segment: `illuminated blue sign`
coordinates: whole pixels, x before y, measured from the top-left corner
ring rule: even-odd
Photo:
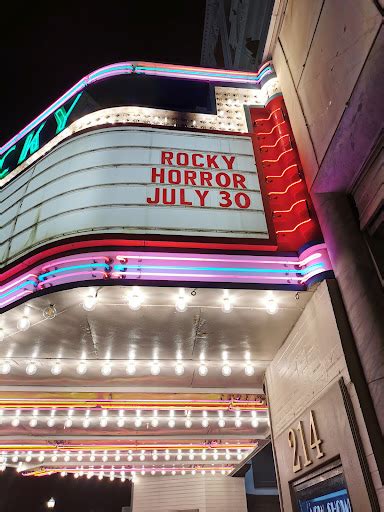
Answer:
[[[347,489],[344,489],[317,497],[305,500],[300,500],[299,503],[300,508],[300,512],[352,512],[352,509]]]

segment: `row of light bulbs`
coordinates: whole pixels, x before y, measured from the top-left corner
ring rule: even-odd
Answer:
[[[27,375],[32,376],[38,373],[39,368],[43,365],[43,361],[32,359],[25,365],[25,371]],[[113,369],[113,362],[106,360],[100,365],[100,374],[106,377],[111,376]],[[12,369],[12,362],[8,359],[3,359],[0,363],[0,375],[8,375]],[[58,359],[51,364],[50,371],[53,376],[59,376],[63,370],[63,363]],[[149,363],[149,373],[154,376],[160,375],[161,371],[161,364],[158,360],[154,360]],[[127,376],[134,376],[137,371],[137,363],[133,360],[127,360],[125,368]],[[87,373],[89,364],[86,360],[80,360],[76,366],[76,373],[79,375],[84,375]],[[255,375],[255,367],[250,361],[246,361],[243,368],[244,374],[249,377]],[[185,364],[181,361],[174,362],[174,369],[175,375],[180,376],[184,375],[185,371]],[[208,375],[209,371],[208,364],[204,361],[200,361],[197,371],[200,376],[204,377]],[[221,367],[221,372],[224,377],[229,377],[232,373],[232,366],[228,361],[224,361]]]
[[[191,416],[187,415],[185,419],[175,415],[175,411],[170,410],[168,417],[159,417],[157,413],[147,418],[143,418],[139,413],[133,418],[128,418],[123,415],[113,418],[116,422],[117,427],[121,428],[125,426],[127,421],[133,421],[134,427],[138,428],[149,423],[153,428],[157,428],[161,421],[167,421],[168,428],[175,428],[177,421],[183,420],[186,429],[192,428],[194,422]],[[203,428],[208,428],[212,421],[217,422],[217,427],[224,428],[227,424],[228,420],[233,421],[236,428],[241,428],[243,424],[244,418],[240,416],[240,411],[236,411],[235,418],[231,417],[225,417],[223,411],[219,411],[216,418],[209,417],[206,411],[203,411],[202,419],[199,419]],[[77,418],[73,417],[73,410],[69,410],[67,415],[59,418],[55,415],[56,410],[52,409],[50,416],[45,419],[47,426],[51,428],[55,427],[59,421],[64,422],[64,428],[71,428]],[[18,408],[12,417],[8,416],[4,417],[3,410],[0,409],[0,424],[2,424],[5,418],[8,419],[13,427],[19,426],[22,420],[29,418],[21,417],[21,412]],[[252,428],[258,428],[260,419],[269,422],[268,417],[258,418],[256,411],[251,411],[251,418],[245,418],[250,421]],[[38,423],[43,421],[37,410],[34,410],[28,422],[29,426],[33,428],[37,427]],[[98,420],[99,425],[103,428],[107,427],[111,419],[108,415],[108,410],[103,410],[101,416]],[[92,423],[90,416],[90,411],[88,410],[82,420],[81,424],[83,428],[89,428]],[[97,419],[93,418],[93,423]]]
[[[130,309],[137,312],[142,306],[144,302],[144,297],[138,286],[133,286],[131,292],[127,298],[127,303]],[[98,301],[97,292],[92,289],[84,298],[82,304],[85,311],[92,311],[96,308]],[[175,304],[175,310],[181,313],[184,312],[188,309],[188,302],[186,293],[184,288],[180,288]],[[224,291],[221,303],[221,308],[224,313],[229,313],[233,310],[234,306],[233,300],[229,294],[228,290],[224,290]],[[265,308],[266,312],[272,315],[278,311],[279,307],[277,301],[272,297],[267,297],[265,301]],[[31,321],[27,314],[24,313],[17,321],[17,327],[19,331],[25,331],[29,329],[31,325]],[[57,312],[55,307],[52,305],[45,309],[49,310],[49,315],[45,318],[54,318]],[[6,334],[5,329],[0,327],[0,342],[5,339]]]
[[[88,454],[82,451],[75,452],[67,451],[65,453],[54,450],[50,456],[42,451],[35,453],[28,451],[23,455],[16,450],[13,454],[4,454],[0,456],[0,463],[5,463],[9,462],[16,463],[21,462],[30,463],[35,457],[40,463],[49,460],[53,462],[63,461],[70,462],[75,459],[80,463],[85,458],[94,463],[99,456],[104,463],[112,460],[119,462],[124,455],[117,450],[114,455],[106,450],[99,453],[92,451]],[[236,451],[230,450],[219,450],[207,451],[204,449],[196,452],[193,449],[172,451],[168,449],[164,451],[153,450],[150,454],[143,450],[139,453],[129,453],[131,450],[125,456],[128,462],[134,461],[135,455],[143,463],[148,455],[154,462],[160,458],[169,461],[173,458],[179,461],[186,457],[192,462],[196,457],[205,462],[209,457],[216,461],[223,457],[227,461],[231,460],[235,458],[240,461],[248,454],[248,450],[237,449]]]

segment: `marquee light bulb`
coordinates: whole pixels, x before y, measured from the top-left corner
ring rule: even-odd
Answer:
[[[31,376],[35,374],[36,374],[37,370],[37,365],[34,361],[30,361],[27,365],[25,370],[27,374]]]
[[[64,424],[66,428],[70,428],[72,426],[73,422],[71,418],[68,418],[66,419]]]
[[[187,428],[191,428],[192,426],[192,420],[189,418],[188,417],[185,421],[185,427]]]
[[[134,424],[136,428],[137,428],[141,427],[142,423],[142,422],[141,418],[137,417],[138,418],[135,418]]]
[[[17,427],[20,423],[20,419],[17,417],[16,417],[12,419],[11,423],[13,427]]]
[[[142,305],[143,301],[143,298],[138,287],[134,286],[132,290],[132,292],[128,299],[128,305],[130,309],[136,311],[140,309]]]
[[[128,362],[126,366],[126,371],[127,375],[131,376],[135,375],[136,371],[136,366],[134,362]]]
[[[240,428],[242,424],[242,422],[240,418],[236,418],[235,422],[235,426],[236,428]]]
[[[153,376],[156,376],[160,374],[160,365],[157,361],[153,361],[151,365],[150,371]]]
[[[259,422],[257,418],[252,418],[251,422],[251,426],[254,428],[257,428],[259,424]]]
[[[230,365],[226,363],[222,367],[222,375],[226,377],[230,376],[232,372],[232,369]]]
[[[226,313],[230,313],[232,311],[233,307],[229,296],[224,296],[223,298],[222,307],[222,311]]]
[[[2,361],[0,365],[0,374],[5,375],[10,373],[11,367],[10,363],[7,361]]]
[[[201,424],[203,428],[207,428],[209,425],[209,420],[207,418],[203,418],[201,422]]]
[[[101,368],[101,374],[104,376],[108,376],[110,375],[112,371],[112,367],[110,363],[108,362],[107,362],[103,364]]]
[[[220,428],[224,428],[225,426],[225,420],[222,418],[221,417],[218,421],[218,425]]]
[[[97,302],[97,298],[95,295],[91,295],[91,294],[84,298],[82,305],[84,310],[88,311],[92,311],[95,309]]]
[[[244,371],[246,376],[253,376],[255,372],[255,370],[254,366],[250,364],[246,364],[245,368],[244,366]]]
[[[239,453],[237,455],[237,460],[241,460],[242,459],[242,455],[243,454]]]
[[[175,304],[175,307],[178,312],[182,312],[186,311],[187,307],[187,303],[185,295],[185,291],[184,288],[180,288],[178,297]]]
[[[108,422],[108,418],[104,417],[102,417],[99,422],[101,427],[103,427],[103,428],[107,426]]]
[[[226,460],[230,460],[231,456],[230,457],[230,453],[226,453],[225,458]]]
[[[85,418],[83,421],[83,428],[88,428],[90,426],[90,422],[89,418]]]
[[[61,362],[57,361],[52,365],[51,370],[52,375],[58,376],[57,375],[61,374],[62,370]]]
[[[275,299],[268,299],[265,306],[267,313],[272,315],[276,313],[277,312],[279,308],[277,302],[276,303]]]
[[[23,316],[18,320],[17,325],[18,329],[21,331],[26,331],[30,326],[30,321],[28,317],[27,316]]]
[[[184,365],[180,362],[178,362],[175,366],[175,374],[178,376],[182,376],[184,374],[185,370],[185,369]]]
[[[158,417],[157,419],[156,417],[152,419],[151,422],[151,426],[155,428],[158,427],[159,423]]]
[[[52,417],[48,419],[47,422],[47,426],[51,428],[54,427],[55,423],[55,419]]]
[[[198,368],[198,371],[199,375],[204,377],[205,376],[208,374],[208,367],[203,363],[201,363]]]
[[[38,422],[36,418],[35,417],[33,418],[29,421],[29,426],[32,428],[36,427]]]
[[[174,428],[175,426],[175,421],[172,417],[170,420],[169,418],[168,425],[170,428]]]
[[[85,361],[80,361],[78,365],[77,366],[76,370],[79,375],[84,375],[87,371],[87,365]]]
[[[125,421],[125,419],[123,418],[118,418],[117,422],[117,426],[120,428],[124,427]]]

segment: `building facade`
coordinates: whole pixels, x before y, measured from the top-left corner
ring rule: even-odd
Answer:
[[[2,467],[14,466],[27,478],[60,473],[65,477],[109,478],[133,486],[133,512],[158,510],[245,511],[247,507],[242,469],[272,440],[281,505],[284,510],[313,510],[325,504],[345,510],[379,510],[379,467],[372,436],[379,432],[374,395],[366,392],[367,380],[343,290],[333,262],[322,211],[307,176],[305,154],[300,153],[300,134],[294,133],[295,119],[281,93],[278,65],[267,63],[256,71],[245,72],[133,62],[109,65],[84,77],[37,118],[5,144],[1,150],[2,212],[1,352],[0,445]],[[368,427],[366,412],[371,414],[372,424]]]

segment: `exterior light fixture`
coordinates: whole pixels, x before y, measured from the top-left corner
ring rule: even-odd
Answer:
[[[110,362],[106,362],[102,365],[101,370],[101,374],[104,376],[109,376],[111,374],[112,370],[112,366],[111,366]]]
[[[2,361],[0,364],[0,374],[4,375],[9,374],[11,369],[11,365],[10,365],[9,361]]]
[[[135,375],[136,371],[136,366],[134,362],[133,361],[129,361],[126,366],[126,371],[127,375],[131,376]]]
[[[222,367],[222,375],[226,377],[230,376],[232,372],[232,370],[231,366],[227,363],[225,363]]]
[[[77,366],[76,370],[79,375],[84,375],[87,371],[87,365],[85,361],[80,361],[78,365]]]
[[[27,375],[31,376],[35,374],[36,374],[37,370],[37,365],[34,361],[30,361],[27,365],[25,370],[27,374]]]
[[[143,298],[138,287],[134,286],[132,290],[131,294],[128,299],[128,305],[130,309],[136,311],[140,309],[142,305],[143,301]]]
[[[247,363],[244,368],[245,375],[248,376],[253,376],[255,372],[255,369],[253,365],[249,363]]]
[[[232,311],[233,307],[229,295],[224,295],[222,303],[222,311],[226,313],[230,313]]]
[[[53,509],[55,505],[55,500],[52,496],[47,503],[47,507],[51,509]]]
[[[21,331],[26,331],[30,326],[30,321],[28,317],[27,316],[23,316],[18,320],[17,325],[18,329]]]
[[[176,301],[175,306],[175,307],[178,312],[182,312],[186,311],[188,305],[187,304],[185,293],[185,289],[184,288],[180,288],[179,291],[179,295]]]
[[[97,304],[97,295],[96,291],[92,288],[89,291],[88,296],[84,297],[82,305],[84,310],[89,311],[93,311],[95,308]]]
[[[266,301],[266,303],[265,308],[267,312],[267,313],[272,315],[276,313],[277,312],[279,308],[277,302],[272,298],[271,298]]]
[[[153,376],[156,376],[160,374],[160,363],[159,365],[158,361],[153,361],[151,365],[150,371]]]
[[[178,362],[175,366],[175,374],[178,376],[182,376],[184,374],[185,370],[185,369],[184,365],[180,362]]]
[[[208,374],[208,368],[205,363],[201,363],[198,368],[198,372],[200,376],[204,377],[205,376]]]
[[[51,370],[52,375],[58,376],[57,375],[61,374],[62,370],[62,367],[60,361],[57,361],[52,365]]]

